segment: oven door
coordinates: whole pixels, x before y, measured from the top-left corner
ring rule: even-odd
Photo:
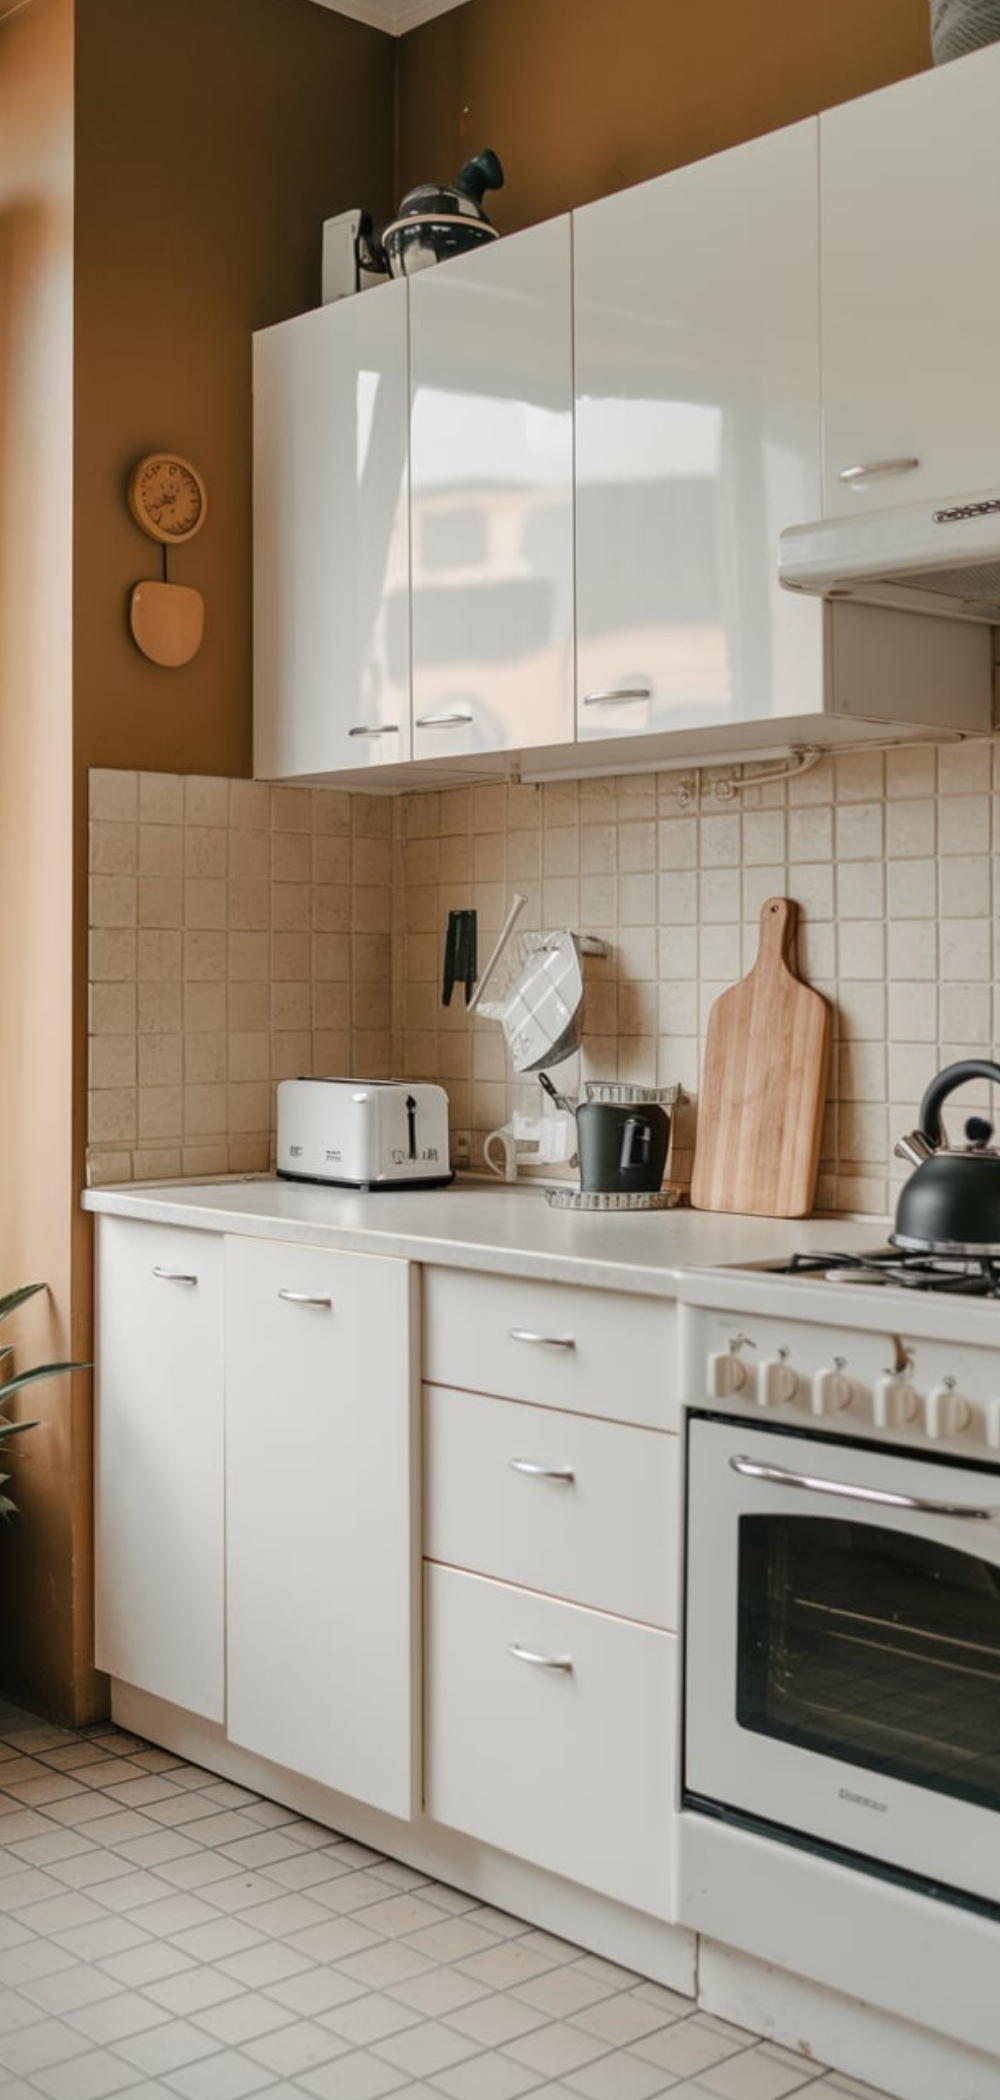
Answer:
[[[829,1435],[790,1434],[694,1414],[688,1424],[685,1807],[736,1812],[810,1844],[825,1843],[965,1895],[1000,1904],[1000,1477],[995,1467],[929,1459]]]

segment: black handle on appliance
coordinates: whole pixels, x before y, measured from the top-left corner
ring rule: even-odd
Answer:
[[[929,1143],[936,1149],[943,1143],[943,1134],[939,1111],[944,1101],[959,1085],[976,1078],[982,1078],[1000,1086],[1000,1064],[985,1059],[964,1059],[956,1062],[943,1069],[929,1085],[922,1100],[919,1115],[919,1129]]]
[[[633,1115],[627,1118],[624,1125],[619,1167],[621,1171],[648,1165],[649,1159],[652,1130],[649,1120]]]
[[[481,208],[484,191],[500,189],[504,184],[504,170],[496,153],[488,147],[464,164],[456,179],[455,188]]]

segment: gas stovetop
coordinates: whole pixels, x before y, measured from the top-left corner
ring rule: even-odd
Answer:
[[[818,1251],[793,1255],[789,1262],[761,1265],[759,1272],[836,1283],[900,1287],[925,1292],[940,1292],[980,1298],[1000,1298],[1000,1257],[960,1257],[904,1252],[891,1247],[860,1253]]]

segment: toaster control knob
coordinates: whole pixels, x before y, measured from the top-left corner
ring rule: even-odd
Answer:
[[[873,1419],[876,1425],[882,1427],[902,1427],[914,1419],[919,1405],[919,1395],[916,1388],[904,1378],[888,1373],[876,1381],[873,1398]]]
[[[708,1380],[709,1392],[716,1397],[723,1398],[745,1390],[748,1384],[748,1366],[731,1350],[710,1354],[708,1361]]]
[[[756,1395],[758,1403],[762,1406],[768,1407],[794,1401],[799,1389],[799,1377],[784,1355],[762,1360],[758,1368]]]
[[[840,1412],[850,1407],[858,1391],[858,1385],[845,1373],[845,1358],[835,1358],[832,1366],[821,1368],[814,1374],[811,1391],[811,1412],[817,1416]]]
[[[972,1413],[970,1403],[955,1390],[955,1380],[946,1379],[929,1391],[926,1404],[926,1432],[930,1439],[949,1439],[959,1436],[970,1424]]]

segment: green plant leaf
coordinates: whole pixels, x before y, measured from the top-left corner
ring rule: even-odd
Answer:
[[[91,1364],[68,1361],[41,1365],[19,1373],[0,1384],[0,1408],[4,1405],[8,1397],[23,1387],[46,1378],[85,1368],[91,1368]]]
[[[25,1421],[11,1422],[0,1416],[0,1442],[13,1435],[22,1432],[27,1429],[39,1426],[36,1421]]]
[[[43,1283],[35,1283],[12,1291],[0,1297],[0,1320],[4,1319],[28,1299],[39,1292],[44,1290],[48,1287]]]

